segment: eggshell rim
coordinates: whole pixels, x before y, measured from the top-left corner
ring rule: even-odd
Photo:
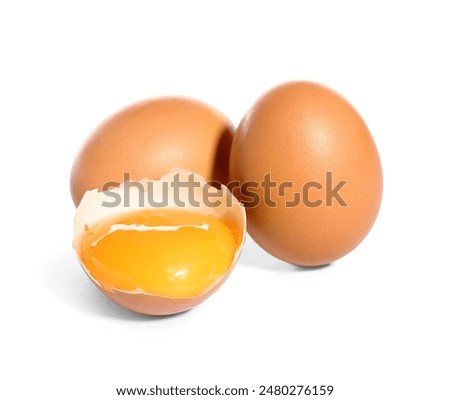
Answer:
[[[102,292],[114,301],[123,305],[125,296],[130,301],[126,307],[139,313],[155,315],[166,315],[178,313],[189,309],[200,303],[217,290],[228,277],[235,266],[242,250],[245,240],[247,222],[245,208],[224,184],[218,189],[208,184],[203,176],[190,171],[179,168],[175,168],[157,180],[150,180],[145,178],[138,181],[130,181],[130,183],[140,183],[144,188],[146,194],[150,182],[154,191],[163,188],[164,182],[170,183],[174,181],[174,177],[178,175],[181,182],[193,174],[194,181],[200,183],[200,187],[194,188],[194,199],[200,202],[200,207],[193,207],[190,203],[185,207],[176,206],[169,194],[169,204],[160,209],[185,209],[219,217],[231,216],[242,234],[230,266],[225,274],[218,278],[204,291],[196,296],[188,297],[175,297],[149,293],[142,290],[128,291],[114,288],[110,290],[104,288],[101,283],[94,279],[83,263],[80,253],[81,247],[85,232],[100,222],[118,215],[152,207],[146,204],[142,208],[139,204],[139,191],[130,188],[129,207],[125,207],[123,201],[117,207],[106,207],[102,206],[103,201],[110,200],[107,193],[95,189],[87,191],[84,195],[76,211],[74,227],[73,245],[78,261],[87,275]],[[201,203],[200,192],[204,190],[205,186],[210,190],[223,193],[221,197],[217,197],[217,200],[222,200],[221,207],[210,207]],[[117,187],[109,189],[109,192],[121,195],[123,199],[125,188],[125,181]],[[142,297],[139,303],[143,307],[135,307],[135,304],[129,305],[129,303],[135,303],[136,296]],[[231,207],[223,203],[223,199],[231,199]],[[183,191],[181,190],[179,199],[183,201]],[[168,302],[172,303],[170,307],[166,307]]]

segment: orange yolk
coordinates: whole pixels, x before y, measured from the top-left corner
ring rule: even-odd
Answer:
[[[217,218],[188,211],[170,210],[153,210],[134,211],[103,222],[87,231],[83,240],[81,252],[82,261],[93,279],[107,290],[114,289],[131,292],[136,291],[170,297],[189,298],[201,294],[230,269],[238,243],[237,230]]]

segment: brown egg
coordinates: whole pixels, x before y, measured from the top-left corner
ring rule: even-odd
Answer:
[[[205,104],[191,99],[175,97],[168,97],[143,101],[123,109],[108,119],[93,132],[79,153],[73,165],[71,176],[71,193],[76,207],[87,190],[97,189],[102,190],[103,186],[109,182],[123,182],[126,173],[133,180],[138,180],[143,178],[158,179],[173,168],[183,168],[197,173],[203,176],[209,181],[216,181],[226,183],[228,172],[228,161],[234,128],[228,119],[218,111]]]
[[[121,306],[139,313],[151,315],[169,315],[189,310],[205,300],[220,288],[234,268],[243,246],[246,229],[246,217],[244,208],[224,185],[219,189],[207,184],[203,177],[185,170],[173,170],[158,180],[145,179],[123,183],[119,187],[103,192],[92,190],[85,193],[76,212],[73,244],[78,260],[88,276],[103,293]],[[171,184],[177,182],[196,182],[196,187],[180,187],[177,191]],[[164,200],[165,205],[156,207],[149,202],[149,198],[161,205]]]
[[[368,233],[374,223],[380,206],[382,194],[382,170],[376,146],[366,124],[352,105],[336,92],[319,84],[308,82],[290,82],[274,88],[260,98],[242,120],[236,132],[230,156],[230,188],[235,180],[241,185],[240,193],[234,192],[247,206],[248,230],[257,243],[274,256],[291,263],[304,266],[324,265],[340,258],[356,247]]]

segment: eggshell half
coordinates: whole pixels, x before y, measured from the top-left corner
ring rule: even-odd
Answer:
[[[182,209],[220,218],[230,224],[238,230],[238,245],[231,265],[227,272],[213,283],[209,288],[199,295],[191,298],[179,298],[156,295],[139,290],[128,292],[116,289],[106,290],[101,283],[94,279],[82,262],[81,253],[82,244],[85,233],[92,227],[104,220],[142,209],[138,187],[129,187],[129,207],[126,207],[123,201],[115,207],[104,207],[102,203],[111,203],[111,198],[108,193],[95,190],[87,191],[83,197],[77,210],[75,218],[73,245],[79,261],[88,276],[102,292],[112,300],[126,308],[139,313],[151,315],[166,315],[178,313],[188,310],[204,301],[224,283],[234,267],[241,252],[244,242],[246,227],[246,216],[244,208],[224,185],[219,189],[209,185],[203,177],[182,169],[175,169],[157,180],[142,179],[138,182],[146,189],[150,182],[153,190],[152,195],[155,202],[160,202],[167,197],[168,204],[163,209],[181,209],[175,204],[174,189],[171,185],[176,176],[182,182],[188,182],[189,175],[194,175],[194,181],[200,183],[200,187],[196,187],[192,190],[194,202],[188,203],[188,188],[179,188],[179,199],[187,205]],[[203,193],[204,189],[215,196],[209,200],[217,203],[217,207],[212,207],[205,204]],[[122,183],[118,188],[111,188],[110,192],[124,197],[126,183]],[[168,196],[164,195],[165,186],[166,184]],[[199,202],[199,206],[195,206],[195,202]],[[144,207],[151,208],[147,203]]]

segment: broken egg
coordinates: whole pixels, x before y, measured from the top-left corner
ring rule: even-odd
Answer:
[[[99,289],[111,299],[122,306],[139,313],[153,315],[169,315],[187,310],[201,303],[219,288],[229,275],[237,261],[243,245],[246,228],[246,218],[244,208],[224,185],[218,189],[208,184],[204,178],[189,171],[179,169],[170,172],[158,180],[125,181],[120,186],[106,191],[90,190],[85,193],[76,212],[73,244],[79,261],[87,274]]]

